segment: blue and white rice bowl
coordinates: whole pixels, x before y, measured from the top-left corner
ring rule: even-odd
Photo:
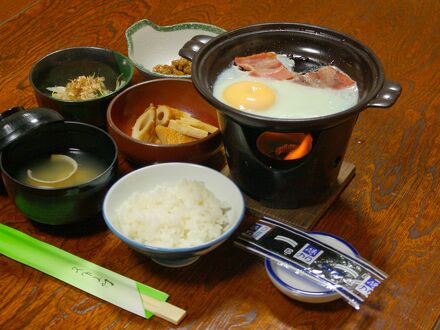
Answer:
[[[317,284],[312,281],[294,273],[294,271],[287,268],[276,261],[266,258],[265,261],[265,265],[266,271],[273,284],[283,293],[290,298],[300,301],[310,303],[323,303],[333,301],[339,299],[340,295],[336,291],[327,289]],[[331,246],[351,256],[359,256],[358,252],[351,244],[336,236],[327,233],[319,232],[312,232],[309,234],[318,240]]]
[[[162,163],[141,168],[124,176],[111,187],[107,193],[103,205],[103,216],[106,224],[116,236],[133,249],[152,258],[155,262],[168,267],[180,267],[188,265],[194,262],[201,256],[215,249],[228,239],[239,226],[244,217],[245,207],[243,195],[233,181],[221,173],[205,166],[188,163]],[[123,234],[119,225],[117,210],[126,199],[134,192],[148,192],[160,185],[170,185],[178,182],[184,179],[203,182],[206,188],[213,193],[216,198],[226,204],[229,208],[225,215],[229,218],[230,224],[220,236],[208,242],[193,247],[170,248],[145,245],[130,238]]]

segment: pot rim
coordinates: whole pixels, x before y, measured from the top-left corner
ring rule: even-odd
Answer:
[[[222,34],[209,40],[194,56],[192,79],[196,88],[203,97],[213,106],[225,115],[232,117],[236,120],[243,123],[251,123],[257,126],[270,126],[274,129],[299,128],[319,128],[335,126],[344,121],[368,107],[368,102],[375,98],[382,88],[385,80],[383,66],[373,51],[358,40],[348,35],[329,28],[309,24],[280,22],[282,23],[262,23],[239,28]],[[207,55],[216,48],[229,44],[236,39],[260,33],[277,32],[275,31],[300,33],[306,35],[319,35],[325,38],[338,42],[342,42],[357,51],[372,64],[371,68],[377,73],[374,78],[374,82],[366,95],[359,99],[357,104],[345,110],[332,114],[317,117],[303,118],[277,118],[261,116],[256,114],[241,111],[225,104],[214,97],[212,92],[206,83],[205,72],[199,69]]]

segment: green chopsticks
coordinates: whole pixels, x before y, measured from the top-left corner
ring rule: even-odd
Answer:
[[[0,253],[19,262],[36,269],[84,291],[147,319],[154,315],[153,311],[158,316],[176,324],[180,322],[186,314],[184,310],[165,302],[169,295],[163,292],[138,282],[88,261],[49,244],[43,242],[10,227],[0,224]]]

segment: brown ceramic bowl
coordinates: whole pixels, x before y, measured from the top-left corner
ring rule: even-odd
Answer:
[[[217,111],[199,95],[190,80],[182,79],[161,79],[139,83],[125,90],[112,100],[107,110],[107,127],[110,134],[115,140],[121,153],[131,162],[140,165],[167,162],[181,162],[202,163],[207,161],[217,153],[222,145],[220,130],[198,141],[182,144],[163,145],[144,142],[131,137],[131,130],[137,119],[151,103],[155,105],[167,105],[189,113],[195,118],[218,127]]]

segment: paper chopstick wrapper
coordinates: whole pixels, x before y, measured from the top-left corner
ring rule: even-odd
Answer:
[[[49,244],[43,242],[10,227],[0,224],[0,253],[6,256],[54,277],[104,300],[147,319],[153,316],[153,311],[158,316],[176,324],[180,322],[186,314],[184,310],[165,302],[170,295],[133,280],[62,250]]]

